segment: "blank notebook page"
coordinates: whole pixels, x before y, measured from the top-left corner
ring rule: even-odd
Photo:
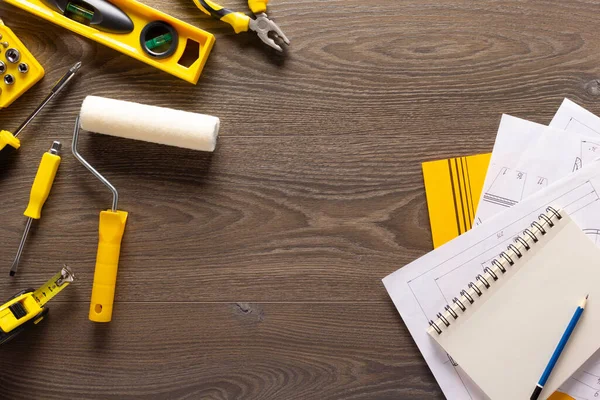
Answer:
[[[451,318],[449,327],[443,326],[441,335],[430,329],[429,333],[489,397],[494,400],[529,399],[541,375],[578,305],[589,292],[590,296],[585,311],[551,375],[540,398],[546,399],[583,364],[600,346],[600,250],[563,211],[563,217],[519,259],[487,289],[483,289],[482,297],[474,296],[474,304],[467,304],[467,309],[455,320]]]

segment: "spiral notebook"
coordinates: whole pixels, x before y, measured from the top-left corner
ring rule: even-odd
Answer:
[[[600,250],[570,218],[566,213],[550,207],[524,230],[504,252],[488,263],[486,267],[437,314],[437,318],[431,321],[428,332],[491,400],[528,399],[579,302],[589,293],[590,299],[585,312],[543,391],[540,398],[547,398],[600,348]]]

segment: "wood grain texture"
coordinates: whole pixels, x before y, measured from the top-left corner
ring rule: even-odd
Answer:
[[[339,304],[267,303],[207,304],[138,302],[128,304],[119,311],[120,323],[98,326],[83,322],[88,314],[82,308],[69,303],[55,304],[47,324],[26,333],[23,339],[10,343],[2,353],[0,368],[11,373],[0,375],[0,383],[7,398],[18,399],[98,398],[107,399],[137,398],[194,399],[261,399],[266,398],[299,399],[344,398],[353,399],[395,399],[407,397],[425,399],[436,397],[437,387],[417,353],[412,351],[413,343],[397,317],[395,309],[389,304]],[[30,378],[26,374],[33,363],[53,358],[60,360],[45,371]],[[64,319],[72,319],[75,323],[66,325]]]
[[[228,27],[203,15],[190,0],[146,0],[148,4],[216,34],[218,42],[196,87],[10,6],[0,3],[1,15],[44,66],[48,75],[9,108],[0,111],[0,128],[14,130],[69,66],[81,59],[84,65],[77,80],[23,132],[21,150],[0,155],[0,242],[0,266],[7,270],[0,282],[0,298],[6,298],[19,289],[41,284],[64,263],[71,265],[81,279],[51,305],[51,319],[0,350],[0,395],[6,398],[183,399],[423,399],[444,398],[380,282],[383,277],[432,249],[420,165],[422,161],[490,151],[502,112],[547,124],[565,96],[598,113],[600,40],[596,28],[600,4],[587,0],[538,1],[406,0],[283,0],[271,1],[269,14],[291,38],[292,46],[282,58],[251,35],[234,35]],[[99,210],[110,207],[110,194],[66,151],[50,198],[26,248],[18,277],[9,281],[8,271],[25,222],[22,215],[40,156],[56,138],[69,148],[75,118],[85,95],[97,95],[216,115],[223,119],[218,149],[213,155],[86,133],[81,134],[81,152],[120,189],[121,208],[130,212],[121,258],[114,321],[102,327],[86,320],[95,256]],[[245,11],[244,0],[230,0],[225,5]],[[53,359],[53,364],[32,374],[30,368]]]

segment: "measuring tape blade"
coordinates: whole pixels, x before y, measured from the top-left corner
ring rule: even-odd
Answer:
[[[75,276],[72,271],[68,266],[64,266],[61,270],[48,281],[34,292],[33,296],[40,306],[43,306],[56,295],[66,287],[75,280]]]

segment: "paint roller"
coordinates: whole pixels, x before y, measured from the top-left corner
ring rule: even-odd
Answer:
[[[72,146],[73,155],[97,178],[112,191],[113,199],[111,209],[100,212],[99,238],[89,314],[89,320],[96,322],[110,322],[112,318],[113,305],[121,243],[128,215],[125,211],[118,210],[118,193],[115,187],[80,155],[77,148],[80,129],[92,132],[190,149],[211,152],[215,149],[220,123],[217,117],[153,106],[93,96],[88,96],[84,101],[75,125]]]

